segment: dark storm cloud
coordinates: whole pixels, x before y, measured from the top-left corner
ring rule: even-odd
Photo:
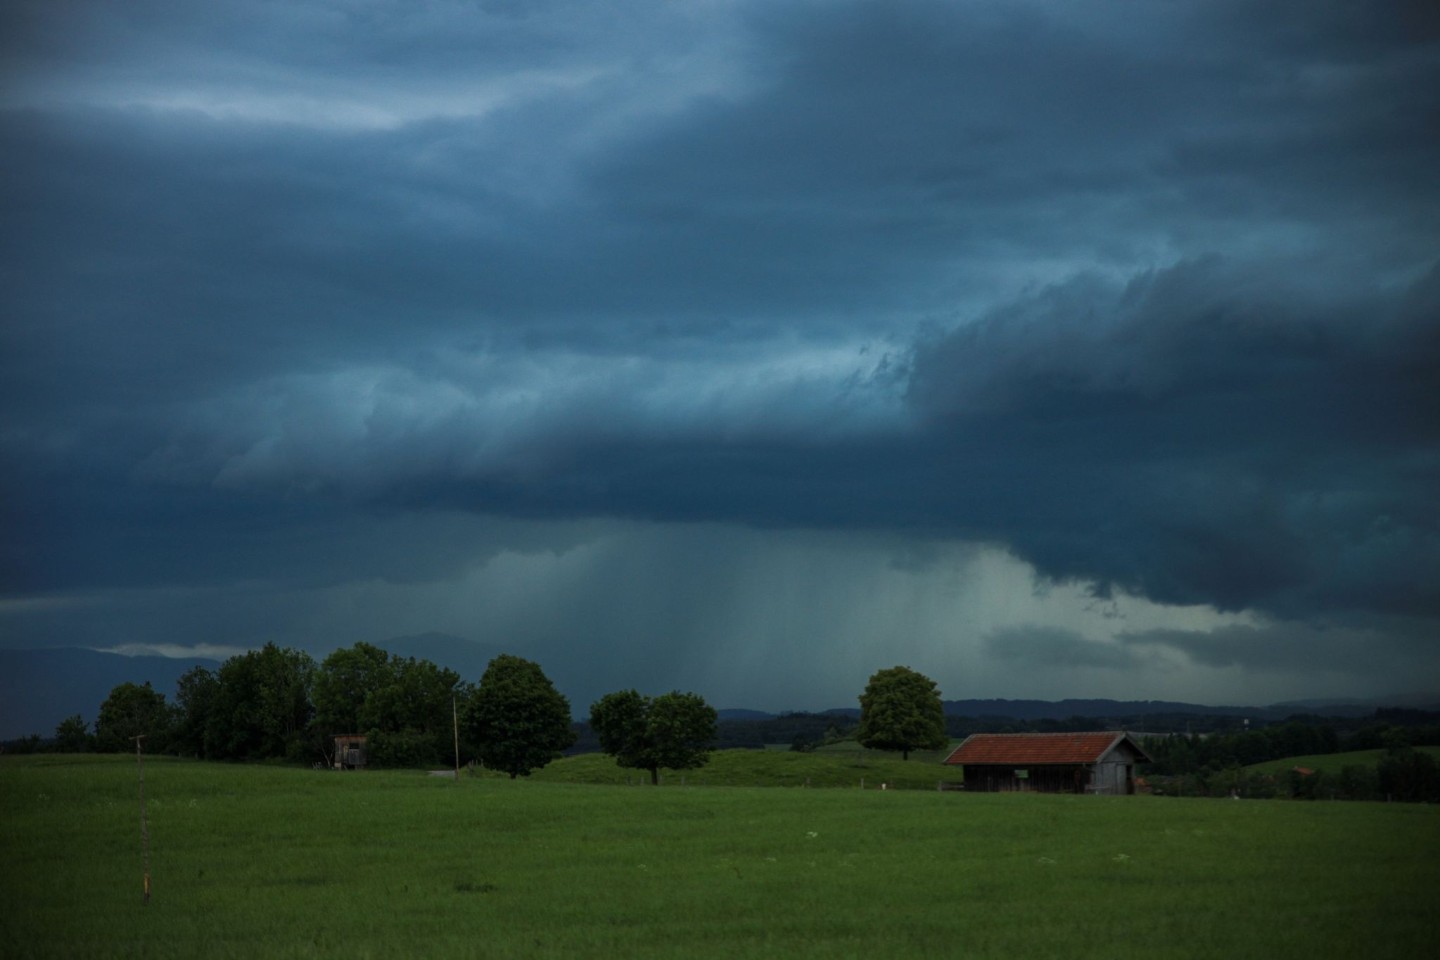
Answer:
[[[1344,229],[1348,249],[1404,262],[1433,249],[1436,83],[1422,28],[1386,31],[1380,18],[1305,4],[1305,15],[1271,21],[1245,12],[1130,11],[1140,25],[1012,7],[852,4],[751,10],[732,51],[735,93],[698,95],[662,109],[603,72],[618,63],[639,68],[634,84],[668,79],[657,51],[674,44],[698,58],[704,41],[676,18],[636,20],[653,32],[540,8],[523,17],[435,6],[443,29],[380,4],[361,17],[298,4],[278,20],[226,7],[210,12],[136,6],[100,17],[40,17],[38,48],[15,51],[37,93],[6,117],[7,205],[14,244],[11,302],[44,325],[16,344],[11,390],[28,395],[55,381],[34,354],[63,345],[76,387],[111,402],[193,397],[196,381],[251,380],[257,371],[362,361],[442,342],[573,344],[589,350],[657,350],[677,338],[764,338],[778,322],[820,335],[997,292],[996,275],[1031,276],[1034,262],[1124,269],[1184,247],[1334,243],[1315,232]],[[521,67],[582,75],[563,95],[545,86],[479,115],[455,114]],[[86,102],[70,88],[120,78],[119,106]],[[361,105],[385,116],[349,118]]]
[[[446,510],[515,518],[610,517],[869,530],[1004,544],[1044,574],[1171,601],[1297,615],[1440,617],[1437,442],[1440,30],[1425,4],[1183,4],[638,5],[601,14],[588,5],[373,5],[9,7],[2,106],[5,328],[0,334],[5,589],[12,594],[121,585],[422,578],[466,563],[465,548],[433,527],[389,552],[366,548],[392,518]]]
[[[1002,537],[1047,575],[1093,580],[1171,603],[1208,602],[1229,610],[1252,606],[1292,615],[1315,609],[1360,609],[1436,615],[1440,610],[1433,574],[1440,566],[1440,523],[1428,493],[1440,480],[1436,451],[1440,433],[1440,313],[1435,270],[1407,290],[1386,293],[1359,281],[1340,282],[1325,264],[1234,265],[1208,259],[1141,276],[1120,289],[1079,281],[1061,285],[919,349],[910,394],[927,416],[935,441],[953,450],[963,472],[956,491],[988,506],[967,512],[974,534]]]
[[[1377,631],[1312,626],[1294,623],[1257,626],[1227,626],[1208,631],[1160,630],[1121,634],[1118,639],[1127,651],[1169,650],[1180,653],[1190,664],[1201,667],[1282,673],[1296,670],[1296,665],[1310,662],[1318,668],[1356,677],[1388,673],[1396,661],[1405,661],[1412,648],[1422,647],[1428,638],[1416,643],[1415,638],[1403,638]],[[1426,677],[1411,677],[1411,683],[1424,684]]]
[[[1075,631],[1052,627],[1032,626],[1019,626],[997,629],[984,637],[983,648],[994,659],[1024,667],[1096,668],[1122,670],[1134,668],[1140,660],[1133,649],[1089,640]]]
[[[1290,617],[1317,611],[1440,615],[1434,575],[1440,568],[1440,522],[1432,503],[1440,472],[1435,452],[1440,436],[1440,315],[1434,273],[1405,291],[1382,292],[1357,282],[1345,296],[1285,279],[1293,264],[1237,265],[1207,259],[1144,275],[1124,286],[1081,280],[1058,286],[916,348],[909,386],[909,427],[893,436],[817,444],[721,442],[718,438],[570,444],[562,458],[514,483],[499,473],[424,489],[423,495],[478,509],[605,512],[663,520],[717,519],[771,525],[885,527],[1006,544],[1048,577],[1094,581],[1102,593],[1118,588],[1164,602],[1266,610]]]
[[[1051,258],[1127,264],[1172,244],[1237,244],[1250,229],[1261,246],[1285,245],[1317,227],[1367,231],[1381,223],[1387,244],[1403,244],[1408,257],[1431,254],[1435,205],[1429,170],[1440,157],[1432,132],[1440,95],[1419,88],[1435,78],[1434,50],[1397,31],[1377,31],[1367,16],[1333,17],[1319,50],[1299,41],[1288,24],[1245,22],[1246,36],[1202,6],[1042,13],[1022,5],[983,6],[854,4],[834,8],[820,19],[772,14],[773,73],[759,95],[697,111],[639,139],[639,146],[605,162],[593,179],[625,215],[675,225],[683,257],[709,238],[721,263],[744,253],[784,270],[811,298],[851,292],[849,278],[935,281],[942,264],[956,285],[980,282],[998,265]],[[743,226],[748,244],[739,252],[723,244],[728,225]],[[1348,34],[1366,53],[1330,49]],[[1314,9],[1303,4],[1288,11],[1303,24]]]

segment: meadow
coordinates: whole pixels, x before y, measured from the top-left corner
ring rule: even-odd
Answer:
[[[0,843],[6,864],[0,882],[0,957],[851,957],[900,956],[1031,957],[1414,957],[1430,955],[1440,928],[1434,908],[1440,881],[1440,814],[1421,805],[942,793],[929,789],[819,789],[698,785],[631,786],[462,777],[459,782],[414,772],[334,773],[146,758],[152,899],[142,906],[136,765],[133,756],[0,757]],[[739,762],[721,754],[711,770]]]
[[[1296,756],[1254,764],[1246,768],[1251,771],[1276,775],[1284,775],[1297,766],[1330,774],[1339,774],[1347,765],[1374,768],[1388,753],[1383,748],[1327,754]],[[1440,747],[1421,746],[1415,749],[1440,760]]]
[[[891,788],[935,790],[940,782],[958,782],[963,778],[958,768],[947,768],[939,763],[950,750],[918,752],[905,762],[895,754],[866,750],[852,743],[809,753],[780,750],[715,750],[706,766],[688,771],[661,771],[662,784],[678,786],[841,787],[874,788],[884,784]],[[562,759],[532,773],[532,779],[539,782],[624,785],[648,782],[649,772],[619,768],[607,754],[591,753]],[[486,776],[504,776],[486,772]]]

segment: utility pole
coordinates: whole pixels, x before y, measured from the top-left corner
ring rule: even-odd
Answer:
[[[458,713],[455,696],[452,693],[452,723],[454,739],[455,779],[458,785],[459,779],[459,765],[458,732]]]

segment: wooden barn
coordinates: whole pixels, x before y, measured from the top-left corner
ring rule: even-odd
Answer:
[[[1128,734],[1119,732],[1046,733],[1042,734],[976,734],[967,738],[945,759],[945,765],[962,765],[965,790],[985,792],[1028,791],[1057,793],[1134,794],[1136,762],[1150,762],[1150,758]]]
[[[334,756],[333,765],[336,770],[359,769],[365,768],[366,763],[366,751],[367,737],[363,735],[352,735],[335,735],[334,740]]]

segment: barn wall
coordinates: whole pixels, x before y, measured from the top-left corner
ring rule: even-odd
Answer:
[[[1129,779],[1127,774],[1128,764],[1118,761],[1096,763],[1093,784],[1093,792],[1103,794],[1123,794],[1127,792],[1126,786]]]
[[[1133,752],[1121,744],[1106,754],[1096,765],[1095,788],[1098,793],[1121,795],[1134,794],[1134,763],[1136,758]]]
[[[984,765],[968,764],[963,767],[965,790],[983,792],[1023,792],[1078,793],[1085,791],[1089,779],[1084,766],[1048,765]],[[1024,771],[1026,775],[1021,777],[1018,771]]]

